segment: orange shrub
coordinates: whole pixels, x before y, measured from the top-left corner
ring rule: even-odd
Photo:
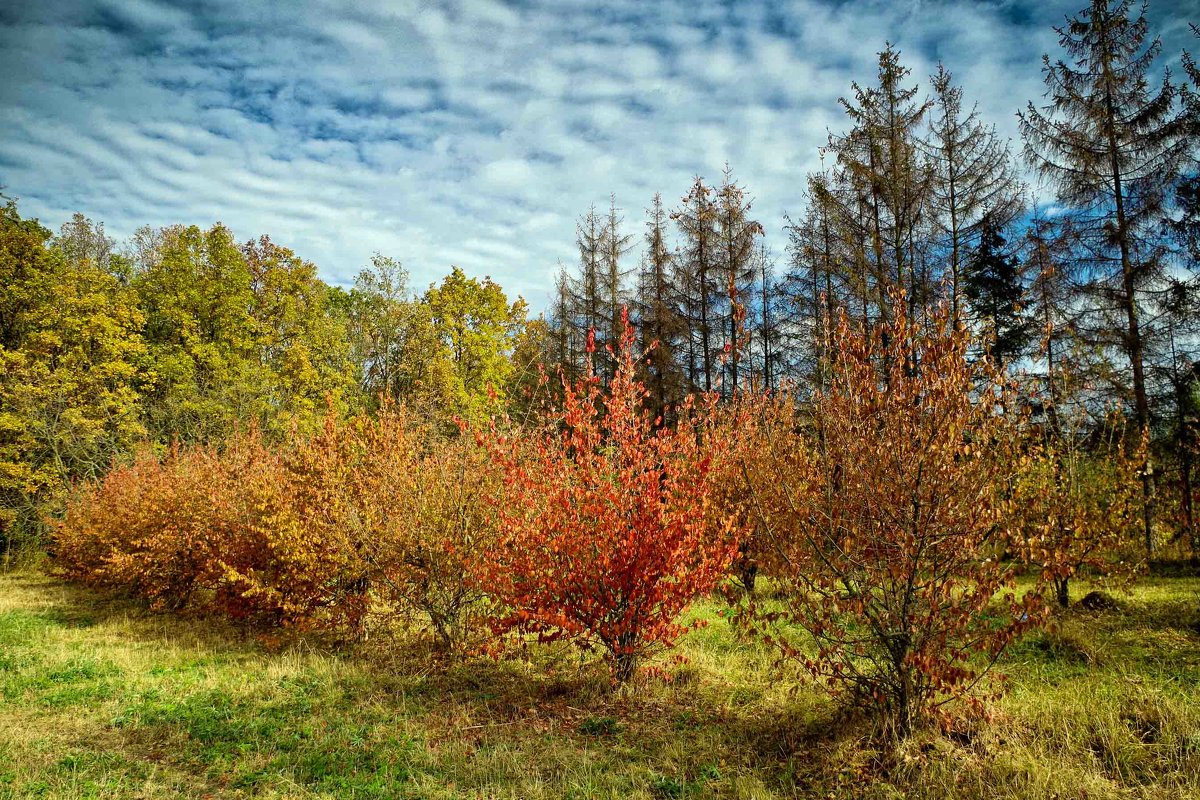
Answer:
[[[1144,552],[1137,540],[1142,511],[1141,465],[1146,464],[1146,439],[1131,453],[1124,441],[1124,426],[1116,419],[1109,419],[1088,437],[1077,430],[1062,431],[1057,435],[1046,434],[1034,447],[1031,462],[1017,489],[1017,506],[1023,510],[1025,521],[1025,557],[1041,569],[1041,578],[1053,587],[1059,606],[1068,607],[1071,580],[1087,574],[1131,579],[1144,562]]]
[[[362,637],[372,616],[428,627],[448,649],[465,650],[469,635],[477,631],[482,594],[471,582],[471,560],[493,531],[492,512],[485,502],[491,477],[490,461],[467,440],[441,440],[414,426],[400,408],[385,406],[378,415],[340,422],[330,415],[319,432],[278,451],[267,446],[255,432],[233,436],[221,451],[208,447],[175,448],[163,460],[146,451],[129,466],[115,468],[104,480],[81,488],[68,504],[66,516],[55,528],[56,571],[68,578],[148,599],[155,608],[195,608],[250,622]]]
[[[233,518],[232,534],[214,557],[214,569],[221,577],[217,609],[235,618],[302,629],[323,629],[356,637],[361,635],[368,602],[367,568],[358,543],[368,531],[355,524],[353,504],[346,497],[354,485],[354,470],[359,453],[356,443],[332,417],[328,417],[322,430],[278,454],[265,448],[228,447],[225,455],[229,481],[238,486],[243,505],[225,509]]]
[[[789,595],[784,612],[760,617],[764,621],[783,618],[801,626],[817,643],[817,653],[810,656],[785,628],[766,629],[785,654],[800,661],[835,692],[845,692],[880,713],[888,729],[901,737],[951,699],[966,698],[996,655],[1021,631],[1035,622],[1040,608],[1037,597],[1015,598],[1015,566],[996,557],[1019,532],[1020,519],[1010,497],[1024,465],[1016,445],[1021,427],[1004,377],[987,363],[970,361],[966,330],[952,330],[945,309],[923,323],[907,320],[902,297],[891,304],[892,322],[868,333],[853,329],[843,314],[833,335],[832,385],[813,399],[811,433],[801,429],[789,402],[766,404],[767,462],[750,474],[757,508],[778,561],[778,578]]]
[[[763,521],[755,511],[753,494],[749,491],[747,473],[759,473],[772,467],[766,457],[767,440],[759,411],[764,402],[772,402],[769,398],[744,395],[716,408],[710,423],[703,432],[707,440],[717,442],[726,455],[713,465],[717,476],[713,483],[710,524],[714,534],[731,523],[739,533],[737,552],[730,569],[731,575],[744,593],[753,595],[759,575],[771,570],[772,556]]]
[[[180,608],[189,603],[197,589],[213,585],[212,557],[229,534],[229,520],[224,510],[232,500],[232,491],[224,479],[219,455],[209,447],[173,448],[163,460],[147,450],[139,454],[131,465],[115,467],[104,480],[79,487],[67,505],[65,518],[57,524],[54,546],[57,572],[69,578],[102,588],[119,589],[150,601],[153,608]]]
[[[468,437],[432,437],[407,475],[408,484],[395,511],[404,523],[394,526],[376,551],[382,567],[382,595],[387,606],[432,633],[442,649],[456,653],[467,652],[482,644],[490,605],[485,588],[476,579],[476,565],[495,544],[496,512],[487,500],[498,488],[498,473],[488,457]]]

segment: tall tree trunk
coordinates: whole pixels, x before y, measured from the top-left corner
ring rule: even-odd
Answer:
[[[1148,434],[1151,420],[1147,392],[1145,384],[1143,343],[1136,301],[1136,287],[1130,248],[1116,130],[1116,115],[1112,98],[1111,87],[1107,87],[1105,97],[1106,121],[1110,166],[1113,178],[1114,199],[1117,221],[1117,236],[1121,260],[1123,295],[1121,301],[1125,311],[1127,323],[1126,345],[1133,372],[1136,416],[1142,435]],[[1147,555],[1153,556],[1155,549],[1154,535],[1155,499],[1155,486],[1152,458],[1148,449],[1142,472],[1143,500],[1143,532]],[[1104,67],[1107,73],[1110,68],[1106,60]]]

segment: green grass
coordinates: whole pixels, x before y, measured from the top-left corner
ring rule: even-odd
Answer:
[[[947,735],[928,732],[891,751],[873,743],[868,724],[848,718],[793,668],[777,664],[773,652],[732,632],[715,601],[691,612],[711,622],[681,643],[687,663],[669,667],[673,682],[647,681],[630,691],[610,692],[601,665],[562,648],[537,652],[533,664],[480,662],[441,667],[405,641],[379,638],[349,654],[298,639],[276,648],[219,622],[147,613],[135,604],[105,599],[31,572],[0,574],[0,798],[230,797],[361,798],[781,798],[785,797],[1200,798],[1200,578],[1147,578],[1110,613],[1060,613],[1050,630],[1030,635],[1013,647],[1001,666],[1010,688],[986,723],[963,718]]]

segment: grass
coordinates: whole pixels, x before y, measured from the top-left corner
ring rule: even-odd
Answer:
[[[1126,798],[1200,798],[1200,578],[1147,578],[1111,612],[1062,612],[1049,631],[1030,635],[1011,650],[1002,664],[1009,690],[987,723],[965,719],[947,734],[925,733],[896,750],[883,751],[871,740],[866,723],[846,718],[831,701],[759,644],[738,639],[712,602],[692,611],[712,624],[689,635],[680,648],[688,662],[670,668],[673,682],[649,681],[631,691],[609,692],[601,666],[566,649],[538,652],[534,664],[479,662],[440,668],[404,641],[371,641],[351,655],[298,640],[274,647],[218,622],[147,613],[135,604],[102,598],[29,571],[0,574],[0,798],[233,797],[302,798],[781,798],[785,797]]]

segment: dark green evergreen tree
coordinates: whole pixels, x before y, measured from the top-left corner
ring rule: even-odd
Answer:
[[[1022,311],[1022,302],[1025,290],[1020,260],[1012,251],[1000,228],[986,219],[980,227],[979,243],[968,258],[965,273],[965,292],[973,320],[989,339],[991,355],[1001,364],[1011,364],[1023,354],[1031,338],[1031,323]]]

